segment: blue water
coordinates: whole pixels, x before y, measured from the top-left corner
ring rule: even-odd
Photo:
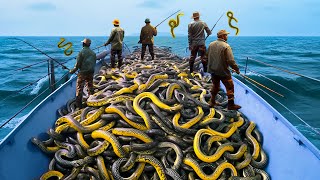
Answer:
[[[42,79],[29,87],[19,91],[22,88],[30,83],[35,81],[47,74],[47,63],[43,63],[33,66],[22,71],[16,69],[48,59],[48,58],[23,42],[5,37],[0,37],[1,48],[0,55],[0,124],[2,124],[40,93],[46,90],[44,94],[21,113],[8,124],[4,128],[0,129],[0,139],[4,138],[19,122],[34,107],[47,95],[51,92],[47,89],[48,85],[48,78]],[[320,37],[229,37],[229,44],[232,46],[236,61],[241,66],[245,66],[247,56],[281,68],[315,78],[320,79],[319,66],[320,68]],[[320,118],[318,113],[320,109],[320,82],[314,81],[309,79],[286,73],[278,70],[252,61],[248,61],[248,66],[247,75],[253,79],[284,95],[285,98],[280,97],[266,90],[269,94],[318,131],[320,131]],[[70,68],[74,66],[75,60],[74,58],[81,48],[81,41],[84,37],[64,37],[67,42],[72,42],[74,52],[71,56],[67,56],[63,53],[63,49],[56,47],[61,37],[18,37],[32,44],[60,62],[67,62],[65,65]],[[254,87],[244,80],[239,76],[235,76],[251,87],[282,114],[301,132],[316,146],[320,149],[320,136],[313,131],[274,100],[258,89]],[[174,39],[170,37],[156,37],[155,42],[157,46],[171,46],[174,52],[181,56],[186,56],[187,37],[178,37]],[[92,41],[92,47],[98,47],[106,41],[106,37],[91,37]],[[125,37],[125,43],[131,48],[137,45],[138,37]],[[255,71],[268,77],[292,90],[292,92],[281,87],[251,71]],[[66,71],[59,67],[55,71],[57,81]],[[208,43],[216,39],[211,37],[206,41]],[[242,67],[240,72],[244,73],[244,68]]]

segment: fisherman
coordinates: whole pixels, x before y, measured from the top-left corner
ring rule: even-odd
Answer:
[[[228,98],[228,110],[237,110],[241,108],[241,106],[234,104],[234,86],[231,74],[228,68],[229,66],[238,74],[240,73],[239,68],[235,62],[232,50],[230,46],[227,42],[229,32],[225,30],[220,30],[217,34],[218,39],[216,41],[209,43],[208,54],[208,73],[210,73],[212,77],[213,86],[211,92],[210,106],[214,108],[215,102],[215,98],[220,88],[220,82],[221,80],[226,89]]]
[[[84,85],[85,82],[88,89],[89,96],[90,94],[91,96],[94,92],[93,85],[93,80],[94,68],[96,64],[96,56],[95,52],[90,49],[91,41],[90,39],[86,38],[81,42],[83,43],[83,47],[82,49],[79,53],[77,57],[77,61],[74,68],[69,71],[71,74],[75,73],[78,69],[80,70],[78,74],[77,82],[76,87],[76,106],[80,108],[82,108],[82,97]]]
[[[148,17],[145,21],[146,25],[143,27],[142,27],[140,35],[140,39],[138,43],[142,43],[141,60],[143,60],[146,50],[147,45],[148,47],[148,49],[151,56],[152,60],[154,60],[154,50],[153,46],[154,44],[154,40],[153,36],[155,36],[157,35],[157,31],[156,27],[151,26],[150,24],[150,20]]]
[[[106,46],[111,43],[111,68],[115,68],[115,57],[117,54],[118,58],[118,69],[119,67],[119,70],[122,65],[122,47],[124,36],[124,29],[120,27],[119,28],[120,22],[117,18],[113,22],[114,27],[111,32],[110,36],[108,40],[104,45],[105,46]]]
[[[197,54],[200,55],[202,64],[203,64],[204,70],[206,73],[207,67],[207,63],[205,57],[204,59],[206,52],[205,39],[205,35],[204,31],[206,31],[207,36],[211,34],[212,33],[205,22],[201,20],[200,21],[200,16],[199,12],[194,12],[192,17],[190,17],[194,19],[188,26],[188,37],[189,49],[191,52],[190,60],[189,61],[190,69],[190,73],[194,72],[193,71],[194,62],[197,55]]]

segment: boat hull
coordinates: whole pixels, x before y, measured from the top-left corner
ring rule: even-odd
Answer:
[[[311,180],[319,178],[318,172],[320,165],[320,154],[318,149],[314,146],[293,126],[286,119],[264,100],[248,87],[240,81],[234,78],[236,102],[242,106],[240,111],[248,117],[248,119],[256,123],[258,128],[264,137],[263,148],[269,156],[269,162],[266,170],[270,175],[272,179]],[[48,166],[49,162],[52,158],[41,152],[37,146],[33,145],[30,139],[36,136],[44,140],[49,137],[45,133],[48,129],[53,126],[58,116],[57,110],[66,104],[66,100],[75,96],[76,78],[73,76],[70,80],[45,99],[37,106],[33,109],[26,119],[21,122],[0,144],[0,180],[25,179],[37,179],[48,170]],[[102,63],[98,63],[96,69],[97,71]]]

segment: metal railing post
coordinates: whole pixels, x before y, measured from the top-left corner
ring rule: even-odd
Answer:
[[[51,91],[52,93],[55,89],[55,79],[54,68],[54,64],[53,60],[50,59],[49,61],[50,65],[50,85]]]
[[[245,71],[245,76],[247,71],[248,58],[249,60],[248,56],[246,60]]]

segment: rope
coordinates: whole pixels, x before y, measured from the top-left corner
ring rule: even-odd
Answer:
[[[21,71],[28,68],[32,67],[32,66],[40,64],[44,62],[47,62],[49,60],[44,60],[30,65],[25,66],[21,68],[16,69],[15,71],[21,70]]]
[[[285,96],[275,91],[260,83],[250,78],[249,77],[242,74],[238,74],[241,76],[249,80],[250,81],[251,81],[256,84],[274,93],[278,95],[279,96],[283,97]]]
[[[30,101],[22,108],[10,118],[4,123],[0,126],[0,128],[2,128],[7,124],[18,115],[24,110],[33,102],[39,97],[43,94],[48,90],[51,88],[49,87],[47,88],[43,91]],[[69,74],[70,73],[65,73],[57,82],[52,85],[55,85],[61,81],[65,76]]]
[[[155,28],[162,24],[162,23],[168,19],[172,16],[182,10],[179,10],[177,11],[166,18],[158,24],[155,26]]]
[[[57,63],[62,66],[63,70],[64,69],[71,70],[65,66],[58,61],[51,57],[50,56],[39,49],[31,44],[21,39],[17,38],[8,38],[10,39],[14,39],[19,40],[27,44],[35,49],[41,53]]]
[[[282,97],[283,97],[285,96],[275,91],[270,88],[269,88],[266,86],[252,79],[247,76],[240,73],[239,74],[239,75],[246,79],[247,79],[252,82],[270,91]],[[231,70],[233,72],[234,72],[236,71],[230,68],[228,69]]]
[[[255,59],[249,58],[250,60],[263,64],[267,66],[272,67],[279,70],[287,73],[296,75],[302,77],[313,80],[319,82],[320,82],[320,80],[315,78],[304,75],[294,72],[278,67],[272,65],[261,61]]]
[[[129,51],[130,55],[131,53],[131,52],[129,48],[125,42],[123,42],[126,47]]]
[[[320,132],[315,128],[310,125],[297,115],[284,105],[276,99],[270,95],[262,89],[258,87],[254,84],[250,82],[248,82],[252,85],[263,92],[279,104],[289,112],[293,115],[299,120],[302,122],[308,127],[312,130],[317,134],[320,135]]]
[[[52,74],[50,73],[46,75],[33,82],[30,83],[19,90],[17,91],[19,92],[28,87],[36,83],[42,79],[46,78],[48,76]]]
[[[100,48],[104,46],[105,45],[100,45],[102,46],[99,46],[95,48],[91,49],[94,50],[99,49]]]
[[[272,79],[267,77],[266,76],[262,74],[252,70],[248,68],[246,69],[249,70],[249,71],[254,73],[272,82],[289,91],[293,93],[295,92],[290,89],[284,86]],[[237,65],[240,67],[244,67],[245,66]]]

